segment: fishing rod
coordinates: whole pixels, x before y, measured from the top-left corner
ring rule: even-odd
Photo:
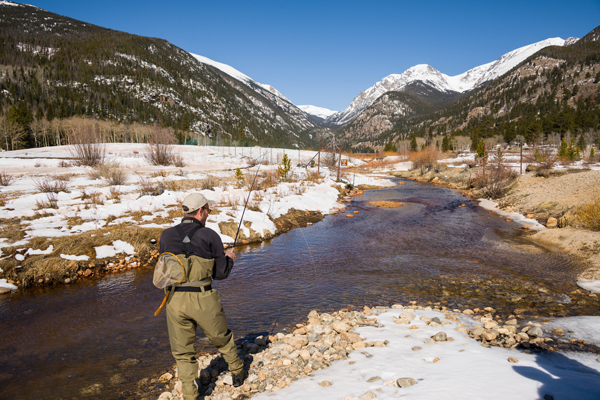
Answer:
[[[237,241],[237,240],[242,223],[246,208],[250,198],[256,179],[260,170],[261,164],[262,163],[258,163],[258,168],[256,173],[253,179],[251,187],[249,192],[248,197],[245,203],[241,218],[238,227],[232,248],[233,249],[235,248]],[[266,154],[265,152],[260,158],[263,158]]]

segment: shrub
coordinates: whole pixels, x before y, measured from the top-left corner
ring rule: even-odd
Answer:
[[[36,200],[36,207],[39,209],[47,209],[49,208],[54,209],[58,209],[58,203],[57,205],[58,200],[56,194],[52,192],[48,192],[46,196],[47,196],[47,200],[46,201],[42,200]]]
[[[287,179],[287,176],[291,169],[291,161],[287,154],[284,154],[282,158],[281,164],[282,165],[278,166],[278,171],[279,175],[283,181],[284,180]]]
[[[164,185],[159,182],[152,182],[151,180],[140,175],[138,184],[139,192],[141,196],[149,195],[152,196],[156,196],[161,195],[164,191]]]
[[[46,177],[38,180],[34,178],[34,183],[36,187],[40,192],[45,193],[55,193],[64,192],[69,193],[68,186],[68,181],[54,179],[51,177]]]
[[[67,161],[63,160],[62,160],[60,161],[59,162],[58,167],[62,168],[66,168],[71,167],[71,163]]]
[[[413,169],[418,169],[422,175],[423,173],[433,168],[437,161],[439,151],[435,145],[431,145],[418,152],[414,152],[409,155],[409,159],[413,164]]]
[[[577,211],[577,216],[582,225],[593,231],[600,231],[600,196],[596,195],[594,200],[590,203],[583,206]]]
[[[106,178],[109,184],[109,185],[114,186],[124,185],[126,183],[127,179],[127,173],[124,169],[120,168],[116,169],[112,169],[108,172],[108,176],[104,178]]]
[[[159,165],[165,166],[172,165],[175,161],[175,154],[172,145],[175,141],[173,134],[167,129],[161,128],[157,125],[154,125],[151,132],[149,143],[146,145],[145,150],[142,154],[143,157],[149,164],[158,166]]]
[[[174,154],[173,156],[172,163],[175,167],[180,168],[182,168],[186,166],[185,161],[184,163],[183,157],[179,154]]]
[[[217,178],[211,175],[208,175],[207,177],[201,180],[200,181],[200,189],[203,190],[213,190],[214,187],[218,187],[220,182]]]
[[[111,186],[109,189],[110,199],[111,199],[116,203],[120,203],[121,199],[122,192],[117,188],[115,186]]]
[[[486,167],[485,176],[482,168],[476,173],[475,177],[471,182],[472,187],[479,190],[481,197],[496,199],[505,195],[509,189],[511,184],[516,178],[518,174],[510,168],[505,166],[501,163],[493,163],[487,169]]]
[[[237,189],[243,187],[244,183],[244,175],[241,169],[240,168],[236,168],[235,171],[235,176]]]
[[[9,186],[12,182],[14,178],[13,175],[9,174],[5,172],[0,172],[0,186]]]
[[[70,154],[77,160],[73,164],[80,166],[86,166],[93,167],[104,164],[106,157],[106,147],[101,143],[102,137],[98,124],[93,125],[95,126],[85,125],[74,129],[70,137],[73,144],[69,149]]]

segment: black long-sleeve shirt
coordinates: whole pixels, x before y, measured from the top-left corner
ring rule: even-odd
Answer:
[[[233,267],[234,263],[233,259],[225,256],[223,244],[218,234],[213,230],[202,225],[197,219],[189,217],[182,218],[181,228],[186,236],[197,223],[202,226],[190,239],[190,246],[192,250],[192,254],[205,259],[215,259],[214,271],[212,278],[215,280],[222,280],[228,277]],[[160,238],[159,249],[160,253],[167,252],[175,254],[185,254],[185,247],[180,236],[174,226],[163,231]]]

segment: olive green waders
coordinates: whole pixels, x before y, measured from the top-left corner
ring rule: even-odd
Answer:
[[[168,329],[172,353],[177,362],[178,374],[183,386],[184,400],[196,400],[198,393],[193,381],[198,377],[198,364],[195,358],[196,329],[198,325],[210,341],[221,353],[228,364],[232,374],[237,374],[243,372],[243,363],[238,355],[232,332],[227,327],[227,323],[219,292],[213,289],[208,291],[196,292],[176,292],[170,295],[166,308]],[[191,265],[188,282],[200,281],[211,276],[214,260],[203,259],[196,256],[191,256],[188,261]],[[181,259],[185,259],[185,255],[178,255]]]

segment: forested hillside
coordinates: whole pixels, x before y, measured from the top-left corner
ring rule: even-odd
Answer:
[[[315,125],[307,119],[294,119],[266,98],[243,85],[230,85],[221,71],[198,61],[185,51],[161,39],[143,37],[107,29],[65,17],[31,6],[3,3],[0,7],[0,109],[2,121],[0,147],[18,148],[39,144],[38,136],[46,136],[47,144],[64,144],[69,135],[55,122],[77,116],[95,120],[115,121],[115,130],[127,130],[127,126],[134,123],[146,125],[159,124],[172,130],[182,143],[206,135],[218,141],[237,140],[243,144],[306,146],[313,143],[309,132]]]

